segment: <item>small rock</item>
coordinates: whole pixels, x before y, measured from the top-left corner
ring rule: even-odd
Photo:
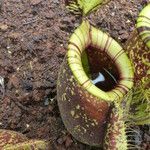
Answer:
[[[3,90],[5,88],[4,83],[4,78],[0,76],[0,86],[2,86]]]
[[[26,124],[26,127],[29,128],[31,126],[28,124]]]
[[[53,3],[58,4],[59,4],[59,0],[53,0]]]
[[[48,111],[51,112],[52,112],[54,108],[52,107],[54,106],[49,105],[48,107]]]
[[[4,0],[0,0],[0,13],[2,11],[3,1]]]
[[[11,32],[8,36],[9,38],[17,40],[15,39],[18,39],[20,37],[20,33],[14,32],[12,34]]]
[[[44,102],[45,107],[46,106],[49,105],[49,99],[47,97]]]
[[[43,1],[41,0],[31,0],[31,5],[37,5]]]
[[[26,90],[28,92],[32,91],[33,90],[33,86],[31,81],[29,80],[23,80],[22,83],[22,88]]]
[[[0,76],[0,99],[4,97],[5,90],[4,79],[4,78]]]
[[[119,31],[121,30],[121,26],[115,25],[114,26],[114,30]]]
[[[7,31],[8,27],[8,25],[0,23],[0,31],[4,31],[3,32]]]
[[[64,143],[64,139],[61,137],[57,139],[58,144],[62,145]]]
[[[46,19],[50,19],[54,18],[55,14],[54,12],[50,10],[49,13],[45,13],[45,15],[44,15]]]
[[[70,136],[67,136],[66,139],[65,144],[66,148],[70,147],[73,142],[73,141]]]
[[[10,85],[12,85],[16,88],[19,88],[19,84],[20,84],[18,77],[17,77],[14,75],[13,74],[10,78],[9,83],[10,81]]]
[[[39,101],[43,100],[45,94],[44,90],[34,90],[33,93],[33,98],[35,101]]]
[[[124,30],[120,30],[122,31],[119,31],[120,38],[123,40],[127,40],[129,36],[128,32]]]
[[[26,103],[31,102],[32,97],[31,93],[26,93],[22,94],[22,95],[18,97],[19,102],[26,104]],[[25,107],[24,109],[26,109]]]

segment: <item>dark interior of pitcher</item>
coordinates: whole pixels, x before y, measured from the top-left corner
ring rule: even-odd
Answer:
[[[82,54],[81,58],[83,67],[87,75],[97,87],[104,91],[110,91],[115,88],[118,82],[120,77],[118,69],[115,63],[110,57],[107,53],[97,48],[95,48],[91,46],[89,46]]]

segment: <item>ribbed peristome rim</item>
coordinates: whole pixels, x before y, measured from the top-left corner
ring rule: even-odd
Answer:
[[[142,39],[146,44],[149,49],[150,47],[150,4],[147,5],[147,6],[143,8],[138,17],[137,22],[137,26],[136,24],[137,30],[138,30],[140,35]]]
[[[133,68],[130,61],[127,56],[125,52],[119,44],[113,39],[105,33],[101,31],[90,25],[90,23],[86,20],[84,20],[80,26],[75,30],[70,39],[68,47],[67,58],[68,64],[73,74],[79,85],[80,85],[92,95],[97,97],[106,101],[114,101],[114,100],[122,98],[126,92],[127,92],[132,88],[133,84],[133,76],[134,78]],[[110,58],[112,58],[116,64],[121,77],[118,84],[122,86],[124,88],[118,87],[115,88],[110,91],[106,92],[102,90],[97,87],[92,83],[91,79],[89,79],[84,70],[82,64],[81,58],[82,52],[89,46],[93,46],[106,52]]]

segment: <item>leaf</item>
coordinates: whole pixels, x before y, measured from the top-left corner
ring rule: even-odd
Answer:
[[[42,140],[30,140],[23,142],[15,144],[16,145],[12,144],[8,145],[10,146],[6,146],[5,145],[4,150],[20,150],[18,149],[26,150],[30,150],[31,149],[36,150],[40,149],[41,150],[46,150],[48,147],[49,149],[49,147],[48,143]]]
[[[85,16],[91,12],[98,9],[100,6],[105,4],[109,2],[111,0],[65,0],[65,4],[67,5],[67,8],[75,14],[83,14],[81,15]]]

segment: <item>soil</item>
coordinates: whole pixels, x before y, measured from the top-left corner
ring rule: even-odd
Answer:
[[[68,41],[69,38],[74,29],[80,24],[81,18],[73,15],[66,9],[63,0],[0,0],[0,85],[1,83],[0,92],[0,128],[18,131],[30,138],[43,139],[50,141],[54,150],[83,150],[100,149],[85,145],[79,142],[70,135],[65,128],[61,119],[57,105],[56,92],[57,75],[61,64],[66,53]],[[95,26],[109,33],[114,38],[123,45],[124,44],[135,27],[135,21],[139,12],[147,2],[146,0],[112,0],[109,4],[104,6],[95,13],[90,15],[89,18]],[[143,150],[150,149],[150,134],[148,126],[138,126],[133,128],[139,132],[139,135],[136,139],[138,144]]]

